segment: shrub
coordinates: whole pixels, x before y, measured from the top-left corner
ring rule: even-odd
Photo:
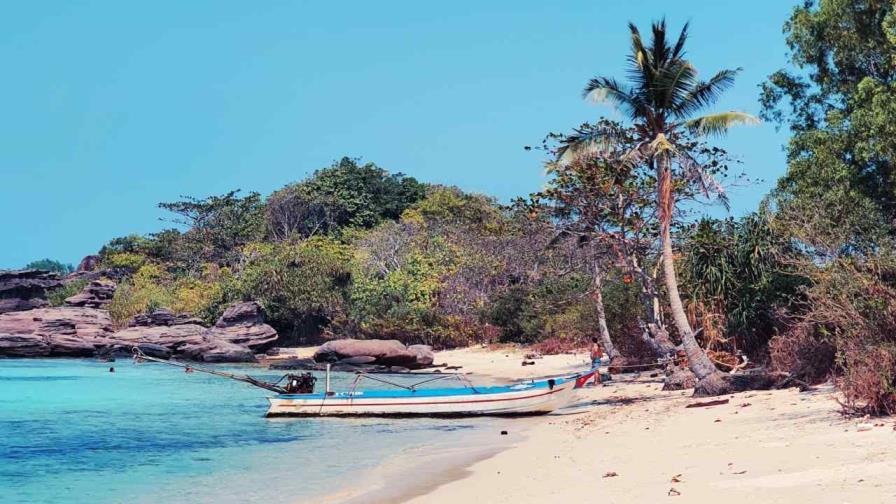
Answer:
[[[105,269],[117,269],[129,272],[136,272],[142,268],[147,262],[147,258],[143,254],[132,252],[112,252],[103,256],[101,267]]]
[[[43,270],[57,273],[61,275],[67,275],[76,269],[70,264],[64,264],[59,261],[46,258],[37,261],[33,261],[25,265],[24,269],[32,269]]]
[[[304,338],[312,335],[295,333],[316,327],[318,334],[321,326],[344,310],[346,291],[351,277],[348,268],[350,253],[348,247],[329,238],[315,237],[297,244],[285,242],[275,244],[263,243],[251,244],[244,249],[244,264],[236,282],[237,294],[244,299],[259,301],[263,307],[269,323],[280,331]]]
[[[64,284],[60,287],[48,292],[47,296],[47,300],[50,306],[56,307],[64,305],[64,302],[66,298],[76,295],[87,285],[88,281],[85,279],[79,279]]]
[[[135,315],[151,312],[160,308],[166,308],[179,313],[187,313],[200,318],[207,324],[211,325],[220,316],[227,304],[235,298],[232,285],[232,276],[226,268],[220,269],[207,265],[203,277],[175,277],[156,264],[149,263],[142,266],[131,278],[120,283],[108,307],[111,317],[116,325],[122,326]]]
[[[810,327],[804,327],[794,328],[787,333],[773,337],[769,342],[769,353],[772,370],[790,373],[794,378],[810,384],[817,384],[829,379],[834,371],[836,350],[831,342],[812,334]]]
[[[817,266],[812,276],[813,286],[806,291],[807,307],[806,312],[794,318],[788,331],[774,341],[771,348],[773,362],[776,366],[816,379],[823,375],[828,365],[844,398],[843,404],[845,412],[853,414],[896,414],[896,256],[886,251],[859,261],[852,258],[839,258],[828,264]]]

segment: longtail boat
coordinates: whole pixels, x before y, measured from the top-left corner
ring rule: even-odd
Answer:
[[[321,393],[283,394],[268,398],[270,405],[267,416],[471,416],[532,415],[545,414],[567,405],[571,401],[576,379],[553,378],[545,380],[522,382],[506,386],[434,388],[421,388],[409,387],[393,390],[351,390],[343,392],[326,391]]]
[[[288,374],[273,382],[264,381],[247,375],[240,375],[148,355],[138,346],[133,349],[135,362],[151,361],[182,368],[189,372],[200,372],[240,381],[275,393],[274,397],[268,397],[269,407],[266,417],[289,416],[443,416],[452,417],[475,416],[514,416],[546,414],[570,404],[576,387],[593,373],[525,381],[499,386],[474,386],[463,374],[435,373],[413,384],[401,383],[360,371],[348,391],[331,391],[329,365],[327,365],[326,386],[323,392],[313,392],[317,378],[310,373]],[[392,386],[392,389],[363,390],[357,387],[364,378]],[[461,386],[442,388],[420,387],[425,384],[453,378],[461,382]]]

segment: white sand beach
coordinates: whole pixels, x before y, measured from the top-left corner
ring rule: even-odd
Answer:
[[[673,502],[786,503],[802,501],[817,503],[864,503],[896,501],[896,461],[889,455],[896,452],[896,427],[892,419],[849,419],[842,417],[831,386],[801,393],[795,389],[766,392],[751,392],[722,397],[728,403],[709,407],[686,408],[691,404],[707,401],[690,397],[690,392],[661,392],[661,379],[644,374],[619,376],[605,386],[582,389],[576,404],[563,412],[533,419],[506,420],[500,424],[517,434],[509,444],[490,446],[488,450],[463,450],[427,455],[427,460],[440,470],[421,470],[411,459],[390,461],[371,473],[382,483],[369,493],[353,493],[350,502],[475,503],[535,503],[562,502],[654,503],[675,497]],[[521,366],[524,353],[515,349],[471,348],[437,353],[437,361],[463,366],[462,371],[506,379],[558,374],[586,366],[585,354],[549,356],[535,360],[535,366]]]

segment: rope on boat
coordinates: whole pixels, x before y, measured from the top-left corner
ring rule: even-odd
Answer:
[[[357,372],[357,376],[353,385],[353,388],[362,377],[375,381],[412,391],[415,391],[418,386],[435,381],[453,377],[458,377],[458,374],[441,374],[438,376],[434,377],[407,385],[400,384],[389,380],[373,376],[367,373],[361,372]]]
[[[288,374],[281,376],[276,382],[267,382],[248,375],[235,374],[186,363],[154,357],[147,355],[135,345],[132,349],[135,363],[146,361],[155,362],[181,368],[188,372],[201,372],[242,382],[280,394],[287,394],[292,393],[285,387],[279,384],[293,375]],[[455,374],[441,373],[436,376],[408,385],[404,385],[359,371],[352,385],[352,392],[361,378],[366,378],[386,384],[413,391],[420,385],[434,381],[453,377],[463,382],[474,392],[478,392],[468,378],[459,373]]]

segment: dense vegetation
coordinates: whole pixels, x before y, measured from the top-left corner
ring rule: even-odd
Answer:
[[[159,204],[174,216],[175,227],[149,235],[115,238],[100,250],[101,265],[125,276],[110,309],[117,322],[162,305],[213,321],[232,300],[258,300],[286,345],[337,336],[382,337],[447,346],[493,341],[536,343],[545,351],[572,347],[598,335],[613,359],[652,361],[682,353],[699,379],[718,382],[722,372],[752,364],[785,371],[808,383],[833,377],[844,390],[848,412],[896,413],[896,120],[896,15],[890,0],[822,0],[798,6],[784,26],[792,64],[770,76],[761,91],[762,118],[790,129],[787,171],[757,212],[733,220],[700,216],[701,203],[726,203],[723,187],[732,161],[713,139],[733,125],[755,120],[739,112],[705,113],[739,72],[725,69],[702,81],[685,54],[687,28],[671,38],[664,23],[655,23],[647,41],[633,25],[627,80],[597,77],[584,87],[587,97],[612,103],[624,112],[625,123],[600,119],[562,134],[549,134],[541,146],[551,178],[545,190],[503,205],[488,197],[423,182],[347,157],[269,195],[236,192]]]

